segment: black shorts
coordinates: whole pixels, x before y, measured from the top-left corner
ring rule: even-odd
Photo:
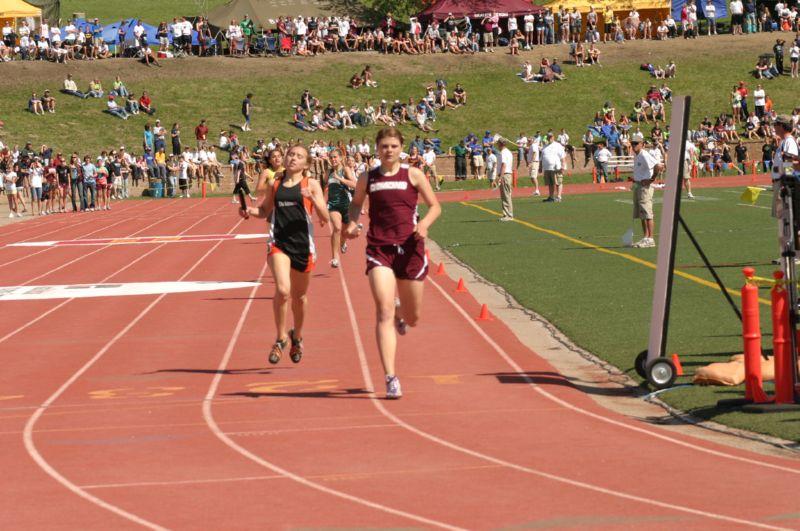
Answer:
[[[342,218],[342,223],[346,225],[349,223],[349,206],[345,206],[340,204],[329,202],[327,205],[327,210],[330,212],[339,212]]]
[[[366,253],[367,262],[366,273],[377,267],[389,267],[394,273],[397,280],[424,280],[427,275],[429,266],[425,249],[424,240],[416,240],[413,236],[402,245],[367,246]]]
[[[732,25],[742,25],[743,23],[743,15],[741,14],[735,14],[731,15],[731,21]]]
[[[307,273],[312,271],[315,263],[315,254],[309,254],[304,256],[288,253],[281,249],[278,245],[273,243],[269,250],[269,255],[282,254],[289,257],[291,269],[295,270],[302,273]]]

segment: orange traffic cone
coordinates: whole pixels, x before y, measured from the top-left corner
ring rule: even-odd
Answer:
[[[676,370],[676,375],[678,376],[682,376],[685,374],[684,373],[679,357],[676,353],[671,354],[671,359]]]
[[[457,286],[455,290],[456,293],[467,293],[468,291],[465,285],[463,278],[459,278],[459,280]]]
[[[437,269],[436,273],[435,273],[437,276],[446,275],[446,274],[443,262],[440,262]]]
[[[488,308],[487,304],[483,304],[479,315],[476,319],[479,320],[488,321],[492,321],[493,319],[490,314]]]
[[[468,193],[464,193],[463,198],[462,196],[462,201],[469,201],[470,199],[470,197]]]

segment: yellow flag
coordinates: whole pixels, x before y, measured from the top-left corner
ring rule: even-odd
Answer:
[[[755,187],[747,187],[740,197],[740,200],[751,204],[755,204],[762,190],[761,188]]]

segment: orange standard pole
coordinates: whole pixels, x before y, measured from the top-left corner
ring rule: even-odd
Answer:
[[[768,402],[769,399],[763,389],[761,366],[762,349],[761,340],[759,303],[757,286],[750,282],[755,273],[753,268],[748,267],[743,269],[746,280],[741,290],[745,377],[745,399],[758,403]]]
[[[512,186],[515,190],[517,187],[517,170],[515,169],[513,170],[512,171]]]
[[[206,184],[205,180],[203,180],[201,184],[202,196],[203,200],[204,199],[207,197]]]
[[[775,403],[794,404],[792,370],[792,357],[790,352],[791,344],[788,308],[788,291],[778,282],[772,290],[771,296],[772,306],[774,363],[775,377]],[[776,271],[772,273],[776,281],[781,281],[785,274],[781,271]]]
[[[592,170],[592,182],[596,184],[597,182],[598,184],[598,179],[596,167],[593,167]]]

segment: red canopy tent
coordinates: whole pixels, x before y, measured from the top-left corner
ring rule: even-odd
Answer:
[[[444,19],[450,14],[457,18],[462,18],[466,16],[472,18],[478,18],[486,16],[495,11],[499,17],[517,16],[544,11],[545,8],[534,4],[529,0],[438,0],[419,13],[418,17],[422,19]]]

